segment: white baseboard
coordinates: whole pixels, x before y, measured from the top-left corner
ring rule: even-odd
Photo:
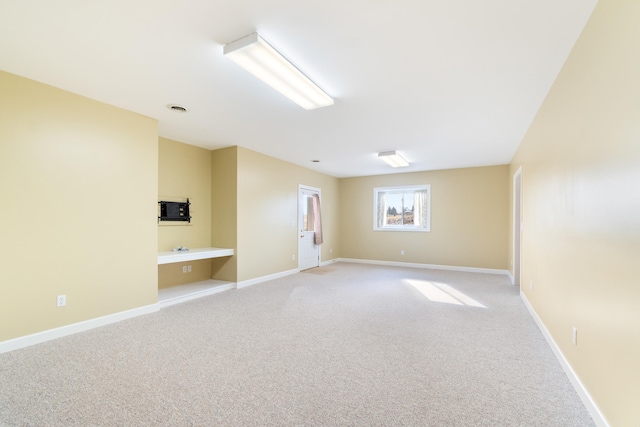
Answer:
[[[219,293],[224,291],[231,290],[236,288],[236,284],[231,282],[227,284],[216,286],[205,290],[199,291],[176,297],[171,298],[157,302],[161,309],[162,308],[176,304],[207,296]]]
[[[250,286],[260,283],[295,274],[299,273],[301,271],[298,269],[294,269],[285,271],[252,279],[246,280],[241,282],[237,282],[236,288],[239,289]]]
[[[331,259],[331,260],[320,262],[319,266],[321,267],[325,266],[338,262],[338,259]]]
[[[286,276],[298,273],[298,269],[291,270],[248,280],[242,282],[234,283],[199,292],[194,293],[154,304],[133,309],[64,326],[0,342],[0,354],[74,334],[121,321],[141,315],[156,312],[161,308],[174,304],[232,289],[245,287]]]
[[[565,357],[540,318],[526,297],[526,296],[521,290],[520,296],[535,322],[541,331],[544,337],[548,343],[563,369],[583,403],[597,425],[601,427],[610,427],[604,416],[597,406],[580,380]]]
[[[476,273],[497,274],[507,275],[509,274],[508,270],[481,268],[465,267],[455,266],[439,265],[416,263],[398,262],[374,260],[355,259],[345,258],[339,258],[338,262],[356,263],[380,265],[415,268],[430,269],[470,272]]]
[[[515,285],[515,281],[513,276],[511,272],[508,270],[507,269],[507,274],[509,278],[512,285]]]
[[[59,338],[121,321],[127,319],[154,312],[159,310],[158,303],[149,305],[88,320],[20,337],[0,342],[0,353],[4,353]]]

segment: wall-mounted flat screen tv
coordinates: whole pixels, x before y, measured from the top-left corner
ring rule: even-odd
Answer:
[[[177,221],[190,222],[191,218],[189,209],[190,203],[188,198],[186,202],[178,202],[162,201],[158,202],[160,206],[160,214],[158,218],[159,221]]]

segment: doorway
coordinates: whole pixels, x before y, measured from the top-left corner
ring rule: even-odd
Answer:
[[[314,212],[314,196],[320,199],[320,189],[301,185],[299,186],[298,209],[298,228],[299,232],[298,247],[298,267],[300,271],[320,266],[320,245],[315,243],[315,228],[316,220]]]
[[[513,275],[514,285],[520,287],[521,279],[521,265],[522,231],[523,227],[522,216],[522,168],[521,166],[514,175],[513,188],[514,193],[513,200],[513,211],[514,215],[513,220]]]

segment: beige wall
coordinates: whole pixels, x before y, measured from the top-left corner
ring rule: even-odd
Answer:
[[[211,236],[211,151],[201,148],[160,137],[158,143],[158,200],[177,201],[184,201],[189,197],[190,205],[191,222],[158,222],[158,251],[168,251],[179,246],[194,248],[209,247]],[[201,261],[165,264],[158,266],[158,287],[163,288],[206,280],[212,278],[211,263],[208,259]],[[191,266],[191,271],[184,274],[182,266]]]
[[[576,373],[612,426],[640,426],[640,325],[640,161],[640,56],[637,51],[640,38],[640,1],[606,0],[599,3],[517,152],[511,167],[512,174],[523,165],[523,244],[522,289]],[[578,329],[578,345],[572,343],[572,327]],[[533,280],[533,292],[528,286]]]
[[[237,203],[238,147],[229,147],[224,149],[214,150],[211,154],[211,186],[212,196],[211,217],[212,221],[211,234],[211,245],[215,247],[232,248],[236,251],[236,256],[220,258],[211,260],[212,278],[219,280],[237,282],[237,226],[238,222],[237,213]]]
[[[158,226],[158,251],[168,251],[178,246],[193,248],[210,246],[211,230],[211,153],[212,151],[160,137],[158,144],[159,148],[158,157],[159,170],[158,175],[158,200],[183,201],[189,198],[191,203],[190,210],[192,218],[191,222],[160,222]]]
[[[158,289],[162,289],[176,286],[208,280],[212,278],[211,262],[209,259],[201,260],[173,263],[158,265]],[[183,267],[191,267],[190,271],[184,272]]]
[[[338,215],[339,193],[339,180],[329,176],[243,148],[238,148],[237,196],[238,224],[238,282],[294,269],[298,267],[297,254],[298,234],[296,226],[290,225],[293,220],[297,225],[297,206],[298,184],[321,188],[324,241],[321,250],[321,261],[339,257],[339,219]],[[297,256],[294,261],[292,255]]]
[[[457,169],[341,179],[340,211],[341,215],[341,256],[347,258],[497,269],[507,269],[508,177],[508,166]],[[431,184],[431,232],[397,232],[373,230],[373,188],[380,187]],[[400,255],[402,249],[406,255]]]
[[[157,299],[157,226],[155,221],[157,192],[157,121],[4,72],[0,72],[0,191],[3,207],[0,212],[0,341],[29,334],[154,303]],[[67,295],[67,307],[56,308],[56,295]]]
[[[210,276],[215,279],[236,282],[240,282],[295,269],[298,265],[298,229],[290,223],[297,223],[298,184],[321,188],[323,207],[324,243],[321,248],[321,259],[325,261],[339,257],[339,180],[244,148],[232,147],[211,151],[201,149],[160,138],[160,191],[173,196],[187,193],[197,195],[197,200],[204,200],[202,192],[209,191],[210,214],[209,227],[196,223],[195,213],[193,226],[159,226],[160,250],[168,250],[171,246],[162,244],[168,235],[173,239],[171,245],[212,246],[234,248],[236,256],[210,260]],[[185,279],[181,264],[159,266],[160,288],[196,281]],[[200,268],[189,276],[194,278],[207,270]],[[187,175],[181,174],[184,169],[192,169]],[[206,168],[202,160],[206,158],[208,163]],[[171,191],[166,189],[173,186]]]

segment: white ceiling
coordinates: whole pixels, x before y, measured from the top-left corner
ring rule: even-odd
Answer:
[[[595,6],[596,0],[309,0],[55,0],[0,0],[0,69],[158,119],[160,136],[211,149],[237,145],[338,177],[343,177],[502,164],[509,162]],[[336,100],[335,105],[311,111],[303,110],[223,56],[221,46],[256,30]],[[375,157],[379,151],[399,150],[412,164],[409,168],[393,169]],[[190,109],[185,115],[166,108],[172,102]]]

